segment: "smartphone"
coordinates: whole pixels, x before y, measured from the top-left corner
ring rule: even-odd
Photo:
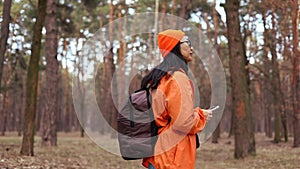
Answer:
[[[210,106],[209,110],[213,111],[219,108],[219,105],[215,105],[211,107]]]

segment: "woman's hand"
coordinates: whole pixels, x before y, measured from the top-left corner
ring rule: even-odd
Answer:
[[[203,112],[206,119],[206,120],[210,120],[213,116],[212,115],[212,110],[208,109],[202,109]]]

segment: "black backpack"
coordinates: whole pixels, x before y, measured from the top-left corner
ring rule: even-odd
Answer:
[[[151,95],[149,91],[149,87],[144,89],[140,89],[131,94],[128,99],[126,103],[118,114],[118,118],[117,122],[118,126],[118,139],[120,151],[123,159],[128,160],[134,160],[153,156],[154,152],[154,147],[157,140],[158,129],[155,123],[151,103]]]

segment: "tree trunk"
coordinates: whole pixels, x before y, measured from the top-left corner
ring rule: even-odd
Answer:
[[[19,120],[17,125],[18,125],[17,129],[18,133],[18,136],[21,136],[22,129],[22,125],[24,120],[23,119],[24,114],[25,100],[26,99],[25,95],[26,91],[26,87],[25,85],[26,81],[24,75],[22,75],[21,80],[21,93],[20,97],[21,103],[19,104],[21,104],[19,108],[18,117]]]
[[[283,28],[282,38],[284,39],[283,42],[283,50],[282,55],[283,53],[284,59],[282,65],[283,65],[281,71],[281,78],[280,80],[282,85],[280,91],[281,91],[284,113],[281,113],[282,124],[284,129],[284,138],[286,143],[288,140],[288,131],[292,131],[291,128],[292,125],[289,125],[288,121],[290,116],[288,116],[290,113],[290,101],[292,97],[290,97],[291,95],[291,80],[290,82],[291,76],[291,72],[293,71],[285,70],[283,67],[286,65],[292,65],[290,64],[292,63],[287,60],[292,57],[291,56],[290,48],[287,43],[287,35],[286,35],[289,30],[290,29],[286,26],[284,30]]]
[[[218,139],[220,138],[220,124],[218,124],[215,130],[212,135],[212,143],[218,143]]]
[[[186,13],[187,9],[188,5],[189,5],[189,1],[187,0],[182,0],[180,4],[179,18],[180,17],[184,19],[185,19],[189,18],[187,16],[187,11]],[[179,29],[182,29],[184,25],[180,24],[182,25],[179,25]]]
[[[294,99],[293,104],[294,117],[293,122],[294,138],[293,147],[299,147],[300,145],[300,54],[299,47],[298,42],[299,44],[298,35],[298,16],[299,12],[298,5],[299,5],[298,0],[291,0],[292,4],[292,22],[293,42],[293,91],[294,89],[293,96]]]
[[[1,118],[2,122],[1,120],[2,123],[0,127],[1,127],[1,134],[0,134],[1,136],[5,136],[5,134],[7,126],[6,127],[7,123],[7,112],[8,114],[7,107],[7,101],[8,103],[7,98],[8,100],[7,96],[7,92],[9,91],[5,90],[3,94],[3,104],[1,110],[2,108],[2,120]],[[5,87],[6,89],[6,86]]]
[[[103,59],[102,69],[98,72],[102,72],[98,75],[102,77],[100,77],[100,84],[99,99],[98,104],[104,106],[99,106],[99,108],[104,118],[103,120],[109,121],[108,120],[108,114],[106,109],[106,105],[100,103],[105,103],[106,101],[105,97],[106,95],[106,73],[107,67],[106,60],[107,60],[105,56]],[[101,124],[100,130],[100,134],[105,134],[106,130],[105,127],[105,123],[103,122],[99,123]]]
[[[246,68],[245,49],[243,43],[242,37],[240,32],[239,9],[240,0],[227,0],[225,5],[227,28],[228,39],[230,58],[230,71],[232,90],[233,104],[233,108],[235,124],[234,135],[235,133],[235,149],[234,156],[238,159],[246,157],[249,153],[254,154],[255,152],[255,143],[252,123],[252,119],[250,107],[250,101],[248,81],[248,76]]]
[[[270,80],[271,82],[271,77],[269,74],[271,71],[271,67],[272,63],[269,59],[268,57],[268,53],[269,49],[267,44],[265,44],[263,49],[263,69],[264,77],[262,87],[263,85],[263,107],[265,118],[265,130],[266,136],[270,137],[271,139],[272,135],[272,115],[273,109],[271,101],[272,100],[271,85]],[[263,22],[265,30],[263,34],[264,38],[264,42],[267,43],[269,39],[269,35],[268,30],[269,30],[266,25],[266,15],[267,14],[263,13]]]
[[[272,103],[273,108],[274,112],[275,122],[275,129],[274,142],[277,143],[281,141],[280,118],[282,104],[281,100],[282,96],[280,94],[280,85],[279,68],[277,59],[276,46],[276,37],[275,22],[274,6],[272,4],[272,30],[268,31],[270,34],[268,39],[264,39],[267,41],[265,43],[269,49],[271,53],[272,57],[272,65],[271,82],[272,90],[271,88],[273,98]]]
[[[71,130],[70,119],[69,100],[70,99],[69,96],[69,76],[68,67],[66,63],[65,74],[65,101],[64,118],[64,131],[66,132],[70,132]]]
[[[45,111],[43,115],[42,136],[42,145],[46,145],[57,146],[57,123],[56,119],[58,100],[57,96],[58,92],[57,93],[58,87],[58,73],[59,67],[58,69],[57,50],[58,45],[57,34],[57,8],[55,0],[48,0],[46,13],[46,20],[45,25],[47,33],[46,34],[46,63],[47,61],[46,68],[46,100]]]
[[[101,72],[101,81],[100,86],[101,84],[100,95],[100,102],[102,106],[100,106],[100,110],[103,115],[104,119],[111,127],[112,125],[112,116],[113,118],[112,111],[112,105],[110,85],[112,74],[113,70],[112,70],[114,65],[113,56],[113,37],[114,25],[110,24],[108,30],[109,28],[109,40],[110,44],[109,48],[110,48],[106,56],[104,56],[103,61],[103,68]],[[109,22],[113,22],[114,18],[115,8],[113,4],[113,1],[111,0],[110,5]],[[104,125],[100,132],[102,134],[106,133],[108,131],[112,131],[108,128],[107,124],[105,127]],[[113,137],[114,133],[111,133],[112,138]]]
[[[107,80],[106,89],[106,106],[107,106],[105,111],[109,114],[109,122],[110,126],[114,128],[114,129],[118,129],[116,127],[116,123],[117,111],[115,108],[112,98],[111,86],[110,82],[112,81],[112,76],[115,69],[114,66],[113,53],[112,49],[111,49],[108,55],[107,60],[107,77],[106,82]],[[111,130],[110,129],[111,133],[111,137],[114,138],[117,136],[115,131]]]
[[[16,84],[13,84],[12,91],[11,89],[8,93],[10,97],[8,97],[7,103],[8,108],[9,108],[7,113],[9,120],[6,121],[8,122],[7,124],[8,130],[6,131],[17,131],[15,130],[17,118],[16,119],[16,114],[19,105],[15,103],[20,103],[18,95],[18,90],[16,86]],[[14,83],[16,83],[18,82],[14,81]]]
[[[280,88],[279,72],[277,58],[277,54],[275,53],[276,51],[272,52],[270,53],[272,53],[272,80],[271,78],[272,82],[271,81],[272,90],[273,102],[272,104],[275,116],[275,130],[274,141],[275,143],[279,143],[281,140],[280,120],[281,106],[280,97],[281,97],[279,92]],[[269,48],[271,48],[271,52],[272,50],[275,50],[274,46]],[[273,42],[274,44],[274,39]]]
[[[116,120],[117,115],[117,111],[115,107],[112,99],[111,86],[110,82],[112,81],[113,74],[115,70],[113,54],[113,33],[114,28],[111,23],[109,30],[109,38],[111,46],[109,47],[111,48],[107,57],[107,77],[106,81],[108,82],[106,86],[106,94],[107,100],[106,98],[107,104],[106,111],[110,114],[109,123],[114,129],[118,129],[116,127],[117,118]],[[113,1],[111,0],[110,3],[110,22],[112,22],[114,18],[114,12],[115,8],[113,4]],[[115,131],[111,130],[111,137],[114,138],[118,135],[117,134]]]
[[[114,89],[117,89],[117,95],[113,96],[116,98],[115,103],[119,108],[123,100],[124,100],[124,96],[123,92],[125,87],[124,86],[123,81],[124,83],[123,74],[124,70],[125,60],[123,60],[125,51],[124,50],[124,46],[126,43],[126,42],[124,43],[122,38],[125,34],[124,29],[122,32],[122,26],[123,28],[122,22],[119,22],[118,25],[118,39],[119,43],[118,56],[118,60],[117,62],[118,66],[117,79],[117,83],[112,86],[117,88]],[[122,15],[121,11],[123,8],[122,4],[123,2],[121,1],[118,7],[118,19],[122,19]],[[113,125],[114,128],[117,128],[117,121],[114,120],[112,125]],[[116,117],[118,116],[114,117],[112,118],[118,118]],[[117,114],[118,113],[114,114],[117,115]]]
[[[27,86],[26,93],[27,91],[26,98],[24,125],[22,145],[20,153],[23,155],[28,155],[34,156],[34,142],[35,122],[36,106],[37,88],[38,78],[39,66],[40,50],[41,46],[42,30],[44,23],[46,12],[47,0],[39,0],[38,4],[38,8],[37,19],[34,28],[33,38],[30,61],[27,75],[26,88]]]
[[[80,120],[81,118],[82,122],[80,126],[80,137],[84,138],[84,131],[85,127],[86,117],[84,113],[85,109],[85,97],[86,93],[84,83],[82,82],[80,82],[79,75],[78,73],[78,83],[79,89],[80,105],[80,117],[81,115]],[[83,70],[80,71],[82,72],[78,71],[82,74],[82,77],[84,77]],[[84,65],[83,60],[82,58],[81,63],[82,61],[82,65]]]
[[[9,30],[10,16],[10,12],[11,8],[12,0],[5,0],[3,4],[2,19],[1,27],[0,48],[0,86],[1,86],[2,72],[3,72],[4,58],[6,50],[6,46],[9,34]],[[1,92],[1,87],[0,88],[0,94]]]
[[[178,10],[177,5],[178,4],[177,0],[172,0],[172,5],[171,14],[176,16],[177,14],[177,8]],[[177,24],[177,22],[173,22],[173,27],[176,28]],[[162,28],[161,30],[163,30]]]
[[[164,1],[162,3],[160,14],[161,18],[160,19],[160,23],[162,24],[158,24],[161,26],[157,27],[157,31],[156,31],[157,33],[164,30],[165,25],[166,27],[165,22],[165,18],[167,11],[167,3],[168,2]],[[176,26],[176,22],[173,22],[174,26],[175,29]],[[174,12],[173,8],[174,9],[173,7],[171,13],[175,13]],[[157,36],[157,34],[154,34],[154,36]],[[150,55],[153,56],[153,55],[154,54]]]
[[[68,66],[67,49],[67,41],[65,37],[64,36],[63,50],[65,54],[64,56],[66,63],[66,68],[64,69],[65,73],[65,84],[61,83],[62,88],[65,87],[65,90],[63,91],[64,95],[63,97],[64,99],[64,103],[63,118],[62,116],[63,121],[60,121],[60,125],[62,126],[61,130],[63,130],[65,132],[70,132],[71,130],[70,120],[70,116],[69,99],[69,73]],[[61,70],[61,74],[63,75],[63,73]]]
[[[214,47],[216,51],[218,56],[221,58],[221,54],[220,47],[218,43],[218,37],[219,35],[218,30],[219,32],[218,26],[219,28],[218,21],[218,17],[216,7],[216,0],[214,0],[213,16],[214,30]],[[218,143],[218,138],[220,138],[220,123],[219,123],[216,128],[212,135],[212,143]],[[218,75],[217,77],[219,78],[220,76]]]
[[[6,50],[7,42],[9,34],[9,33],[10,13],[12,0],[5,0],[3,4],[3,8],[2,19],[1,28],[0,47],[0,93],[2,93],[2,86],[1,84],[2,80],[2,76],[4,61],[5,54]],[[0,115],[2,114],[1,134],[1,135],[5,135],[6,125],[6,121],[7,119],[6,114],[6,110],[4,109],[5,105],[5,100],[7,99],[3,99],[3,105],[1,110],[0,108]],[[5,93],[4,95],[6,95]],[[1,107],[1,103],[0,105]]]
[[[56,87],[57,87],[56,91],[57,95],[56,93],[57,102],[56,100],[57,105],[55,106],[56,108],[55,113],[56,111],[56,122],[55,122],[57,127],[56,128],[56,132],[61,131],[62,131],[62,124],[63,120],[62,116],[64,116],[64,101],[63,84],[64,84],[62,80],[63,74],[62,62],[60,61],[58,61],[57,81],[57,83]]]
[[[43,112],[45,111],[44,106],[45,105],[43,101],[44,96],[44,92],[40,90],[42,90],[42,85],[45,84],[44,76],[44,72],[40,72],[39,75],[39,79],[37,89],[37,108],[36,113],[35,126],[35,130],[37,131],[41,131],[41,127],[42,123],[41,121]]]
[[[24,70],[22,70],[20,71],[21,79],[21,83],[20,87],[21,93],[20,100],[21,98],[19,116],[18,118],[19,120],[18,127],[18,136],[21,136],[22,134],[24,122],[25,102],[26,104],[26,74]],[[23,54],[21,57],[23,58]]]
[[[77,83],[76,81],[79,91],[78,89],[79,99],[80,97],[79,104],[80,104],[79,108],[79,112],[78,116],[80,116],[81,121],[77,121],[80,126],[80,137],[84,138],[84,131],[86,123],[86,117],[84,113],[85,109],[86,92],[86,88],[83,80],[81,82],[80,78],[85,76],[84,68],[85,62],[84,64],[85,59],[83,57],[79,57],[79,59],[77,67],[77,78],[76,76]],[[76,49],[76,56],[79,56],[79,49]],[[79,43],[78,39],[76,39],[76,43],[78,44]],[[74,109],[74,106],[73,107]]]

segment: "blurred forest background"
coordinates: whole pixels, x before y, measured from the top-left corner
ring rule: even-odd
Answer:
[[[157,12],[174,15],[188,20],[205,34],[217,52],[225,69],[227,85],[227,101],[222,119],[212,136],[211,141],[216,144],[222,133],[234,137],[235,142],[234,153],[234,158],[243,158],[250,154],[255,154],[255,133],[262,133],[268,138],[272,138],[274,144],[285,142],[291,147],[300,147],[300,67],[299,26],[299,0],[293,0],[280,1],[276,0],[227,0],[222,2],[215,0],[150,0],[146,1],[132,0],[31,0],[27,1],[15,0],[0,0],[1,12],[0,83],[0,135],[4,136],[14,132],[23,139],[20,148],[21,154],[34,155],[34,136],[40,137],[43,146],[56,145],[59,140],[57,132],[78,133],[78,137],[84,137],[84,131],[79,122],[73,105],[72,92],[72,79],[80,79],[84,74],[83,61],[79,57],[83,44],[105,25],[117,19],[130,15],[147,12]],[[96,97],[104,103],[103,114],[112,126],[116,125],[116,110],[111,99],[111,93],[110,88],[113,72],[117,69],[126,53],[134,51],[136,55],[128,63],[140,63],[145,62],[144,55],[149,56],[153,55],[152,47],[156,45],[152,38],[160,31],[164,30],[164,16],[157,19],[158,28],[147,35],[135,35],[128,41],[122,41],[122,36],[118,39],[107,39],[113,48],[106,55],[98,70],[96,77]],[[196,60],[189,65],[193,72],[199,72],[195,75],[201,95],[201,107],[207,108],[210,103],[210,97],[211,91],[209,78],[205,68],[198,65]],[[79,87],[80,91],[75,92],[82,100],[83,108],[89,106],[84,88]],[[132,83],[132,88],[138,88],[139,81],[145,73],[140,73]],[[109,133],[105,129],[97,132],[110,135],[115,138],[115,133]],[[119,29],[121,33],[124,25],[120,25]],[[181,27],[174,24],[174,29]]]

